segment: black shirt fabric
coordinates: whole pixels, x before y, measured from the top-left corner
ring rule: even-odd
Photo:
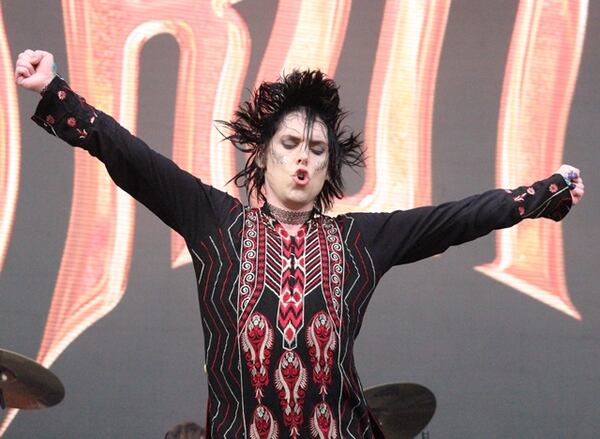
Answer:
[[[86,103],[58,76],[49,85],[32,119],[47,131],[101,159],[115,183],[148,208],[185,239],[195,269],[203,329],[208,386],[207,432],[210,438],[358,438],[383,437],[369,412],[354,362],[353,349],[369,300],[380,278],[391,266],[412,262],[440,253],[450,247],[513,225],[526,218],[544,217],[559,221],[571,208],[571,196],[563,177],[557,174],[535,184],[510,190],[496,189],[455,202],[388,213],[354,213],[332,217],[315,213],[293,237],[265,210],[242,205],[240,201],[206,184],[156,152],[108,116]]]

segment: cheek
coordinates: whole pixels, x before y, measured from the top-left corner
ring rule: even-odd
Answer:
[[[287,165],[289,162],[289,156],[285,154],[280,153],[273,150],[271,150],[271,157],[273,162],[278,165]]]
[[[328,161],[327,157],[323,157],[325,158],[318,158],[315,162],[315,171],[318,172],[322,172],[326,170],[327,169]]]

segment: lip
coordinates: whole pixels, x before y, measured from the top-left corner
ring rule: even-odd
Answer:
[[[303,187],[308,185],[310,181],[310,177],[308,171],[305,169],[297,169],[295,173],[291,176],[294,182],[297,186],[301,186]],[[303,175],[303,179],[298,178],[301,175]]]

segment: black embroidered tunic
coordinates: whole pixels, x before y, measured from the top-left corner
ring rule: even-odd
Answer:
[[[47,89],[32,119],[47,131],[101,159],[115,183],[142,203],[185,239],[195,268],[204,336],[209,389],[207,423],[209,438],[360,438],[383,437],[370,416],[354,364],[353,349],[369,299],[381,276],[394,265],[416,261],[445,251],[450,246],[469,241],[497,229],[513,226],[526,217],[544,217],[561,220],[571,208],[571,196],[563,177],[558,174],[530,186],[509,190],[497,189],[456,202],[389,213],[355,213],[332,217],[316,214],[293,237],[265,210],[243,206],[238,200],[206,184],[151,149],[108,116],[87,104],[57,76]]]

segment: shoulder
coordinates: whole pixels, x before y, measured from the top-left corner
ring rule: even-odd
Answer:
[[[321,215],[323,225],[335,224],[345,237],[347,238],[352,235],[357,234],[363,236],[370,236],[380,230],[393,213],[381,212],[354,212],[350,213],[341,213],[334,216],[326,215]]]

